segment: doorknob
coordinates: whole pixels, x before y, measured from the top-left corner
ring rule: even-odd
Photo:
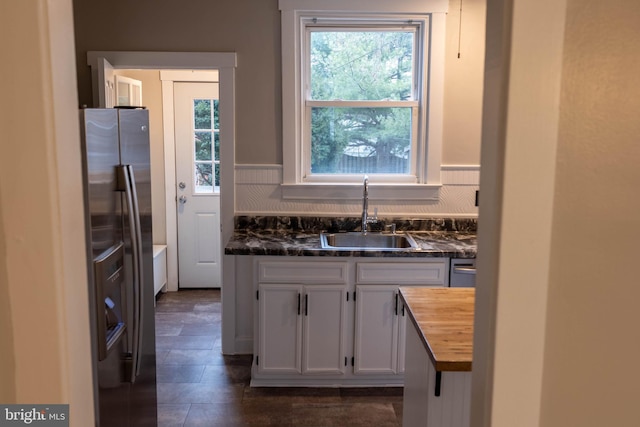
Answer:
[[[185,204],[187,201],[187,197],[185,196],[180,196],[179,201],[181,204]]]
[[[180,182],[178,185],[180,189],[185,189],[186,187],[186,186],[185,182]]]

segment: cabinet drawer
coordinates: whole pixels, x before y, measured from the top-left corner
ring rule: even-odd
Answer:
[[[343,262],[324,262],[320,261],[308,262],[270,262],[260,262],[258,266],[258,281],[261,283],[289,283],[312,284],[316,283],[327,284],[346,284],[348,281],[348,264]]]
[[[418,285],[446,285],[447,265],[442,259],[437,261],[414,263],[401,263],[389,262],[367,263],[358,263],[356,269],[357,272],[356,283],[361,284],[379,284]]]

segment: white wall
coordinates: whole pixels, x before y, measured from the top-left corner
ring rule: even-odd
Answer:
[[[93,426],[93,393],[90,351],[84,224],[79,133],[71,0],[29,0],[18,2],[4,2],[0,16],[0,42],[4,64],[0,77],[0,93],[4,94],[0,108],[0,125],[2,141],[0,148],[0,292],[2,299],[2,359],[9,364],[0,366],[0,395],[3,403],[69,403],[73,426]]]
[[[478,273],[474,353],[472,426],[587,426],[640,426],[637,404],[637,385],[640,381],[640,336],[638,332],[640,289],[634,269],[640,222],[640,178],[637,112],[640,108],[640,52],[632,41],[640,38],[640,7],[635,0],[616,0],[612,2],[582,1],[489,0],[482,161]]]
[[[472,425],[513,426],[538,426],[543,364],[545,326],[555,171],[564,15],[564,2],[555,0],[507,2],[488,0],[487,47],[483,133],[481,187],[486,188],[481,197],[478,240],[478,277],[474,353]]]
[[[568,0],[563,62],[555,196],[553,221],[542,396],[540,424],[549,427],[573,425],[584,427],[640,425],[638,402],[640,378],[640,309],[640,280],[634,267],[638,264],[638,243],[640,239],[640,67],[640,3],[635,0],[590,1]]]

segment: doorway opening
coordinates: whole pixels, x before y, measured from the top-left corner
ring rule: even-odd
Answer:
[[[164,110],[174,108],[174,117],[176,167],[177,207],[178,275],[179,288],[219,288],[222,282],[220,223],[220,119],[219,110],[219,84],[217,80],[209,82],[179,81],[174,80],[177,76],[171,76],[174,90],[174,105],[165,105]],[[161,80],[166,81],[168,76],[176,73],[160,72]]]
[[[105,93],[104,78],[105,74],[117,70],[162,70],[163,74],[161,97],[163,106],[173,105],[174,93],[174,83],[182,81],[191,82],[202,81],[203,76],[217,74],[219,85],[219,150],[220,202],[219,223],[220,237],[218,248],[223,254],[223,245],[233,235],[235,198],[234,194],[235,178],[234,174],[235,156],[235,107],[234,102],[236,57],[235,53],[181,52],[132,52],[110,51],[90,51],[87,55],[87,61],[92,70],[95,106],[104,105]],[[165,186],[153,194],[164,203],[164,222],[161,228],[166,232],[167,280],[166,290],[177,291],[179,282],[178,269],[178,240],[176,203],[177,199],[176,182],[175,129],[173,123],[173,111],[164,107],[162,113],[163,161],[164,173],[161,175]],[[225,271],[230,273],[233,268],[233,260],[222,256],[222,281],[220,285],[222,292],[222,343],[230,341],[228,336],[233,333],[233,329],[225,327],[225,323],[233,327],[235,298],[233,291],[225,293]]]

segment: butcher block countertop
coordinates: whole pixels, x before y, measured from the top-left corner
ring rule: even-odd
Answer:
[[[471,371],[472,361],[475,288],[453,288],[401,287],[399,291],[409,313],[410,318],[416,328],[436,371]]]

